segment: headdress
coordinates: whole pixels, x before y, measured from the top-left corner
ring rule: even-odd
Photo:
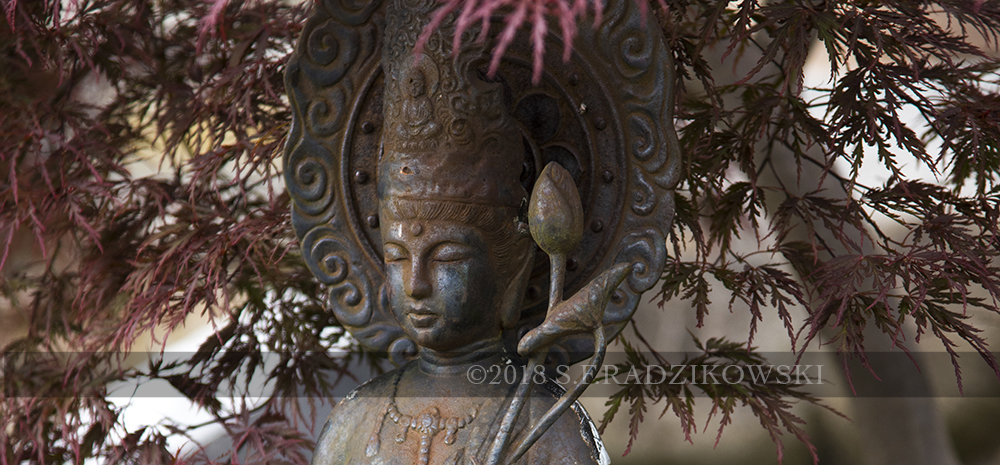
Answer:
[[[438,3],[433,1],[417,2],[399,0],[389,2],[386,15],[386,29],[382,57],[385,86],[383,104],[382,154],[378,170],[378,190],[380,199],[390,198],[447,200],[498,206],[518,207],[527,195],[519,181],[525,154],[521,134],[504,103],[502,84],[485,79],[482,69],[487,58],[484,43],[464,40],[456,51],[451,47],[455,26],[453,15],[435,31],[419,56],[414,54],[417,36],[424,29]],[[474,29],[464,32],[471,38],[478,31]]]

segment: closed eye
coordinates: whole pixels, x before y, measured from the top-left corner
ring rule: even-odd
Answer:
[[[406,249],[396,244],[389,243],[384,245],[384,259],[386,263],[398,262],[407,260],[409,259],[409,255]]]
[[[444,243],[435,248],[431,256],[431,260],[437,262],[454,262],[466,260],[472,258],[474,254],[472,249],[464,245],[457,243]]]

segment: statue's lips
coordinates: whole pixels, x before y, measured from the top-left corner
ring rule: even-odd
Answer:
[[[406,311],[406,315],[412,325],[417,328],[427,328],[432,326],[435,322],[439,320],[441,316],[434,312],[425,308],[419,307],[411,308]]]

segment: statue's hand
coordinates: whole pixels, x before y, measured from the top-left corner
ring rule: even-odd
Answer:
[[[574,334],[591,332],[601,325],[604,313],[611,296],[631,270],[631,264],[623,263],[610,268],[594,279],[586,286],[568,299],[558,304],[550,310],[542,324],[528,332],[518,343],[518,353],[526,357],[540,348],[547,347],[562,337]]]

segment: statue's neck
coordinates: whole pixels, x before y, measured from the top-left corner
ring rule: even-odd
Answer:
[[[499,337],[482,341],[475,342],[457,349],[445,352],[420,347],[419,356],[419,366],[421,371],[433,375],[465,375],[471,366],[480,365],[487,369],[493,365],[500,365],[506,361],[502,344]]]

